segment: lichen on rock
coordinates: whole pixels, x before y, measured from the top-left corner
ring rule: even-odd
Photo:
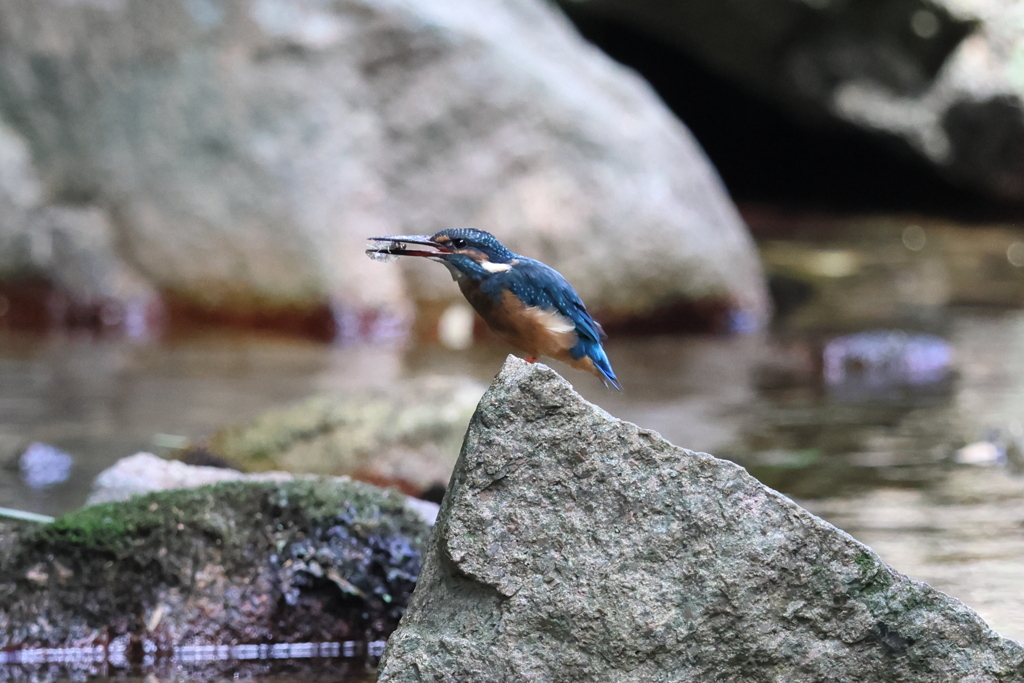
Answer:
[[[398,630],[391,636],[381,666],[380,683],[415,681],[865,681],[1020,681],[1024,675],[1024,648],[999,636],[963,604],[884,565],[870,549],[753,479],[738,465],[673,446],[654,433],[618,420],[583,400],[551,369],[510,358],[482,401],[473,419],[438,520],[417,589]]]

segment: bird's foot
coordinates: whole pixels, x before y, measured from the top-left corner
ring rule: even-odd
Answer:
[[[532,364],[536,362],[537,361],[539,357],[533,356],[529,356],[525,358],[525,361]]]

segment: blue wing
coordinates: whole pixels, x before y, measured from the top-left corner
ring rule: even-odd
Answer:
[[[592,318],[575,290],[561,274],[539,261],[519,256],[518,262],[511,270],[493,275],[481,283],[481,289],[498,299],[502,290],[508,289],[527,306],[556,311],[574,322],[579,342],[568,352],[575,359],[589,357],[608,382],[617,388],[621,388],[600,341],[607,337],[599,323]]]

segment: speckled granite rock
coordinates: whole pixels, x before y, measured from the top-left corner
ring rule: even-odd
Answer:
[[[383,683],[414,681],[872,681],[1019,681],[1024,679],[1024,647],[999,637],[962,603],[893,571],[865,546],[757,482],[736,465],[673,446],[654,434],[618,420],[583,400],[550,369],[509,359],[475,413],[407,614],[387,645],[379,680]]]

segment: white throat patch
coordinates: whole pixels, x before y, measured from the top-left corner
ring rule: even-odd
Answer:
[[[511,270],[511,265],[503,263],[495,263],[488,261],[483,261],[479,264],[483,269],[492,274],[502,272],[506,272]]]

